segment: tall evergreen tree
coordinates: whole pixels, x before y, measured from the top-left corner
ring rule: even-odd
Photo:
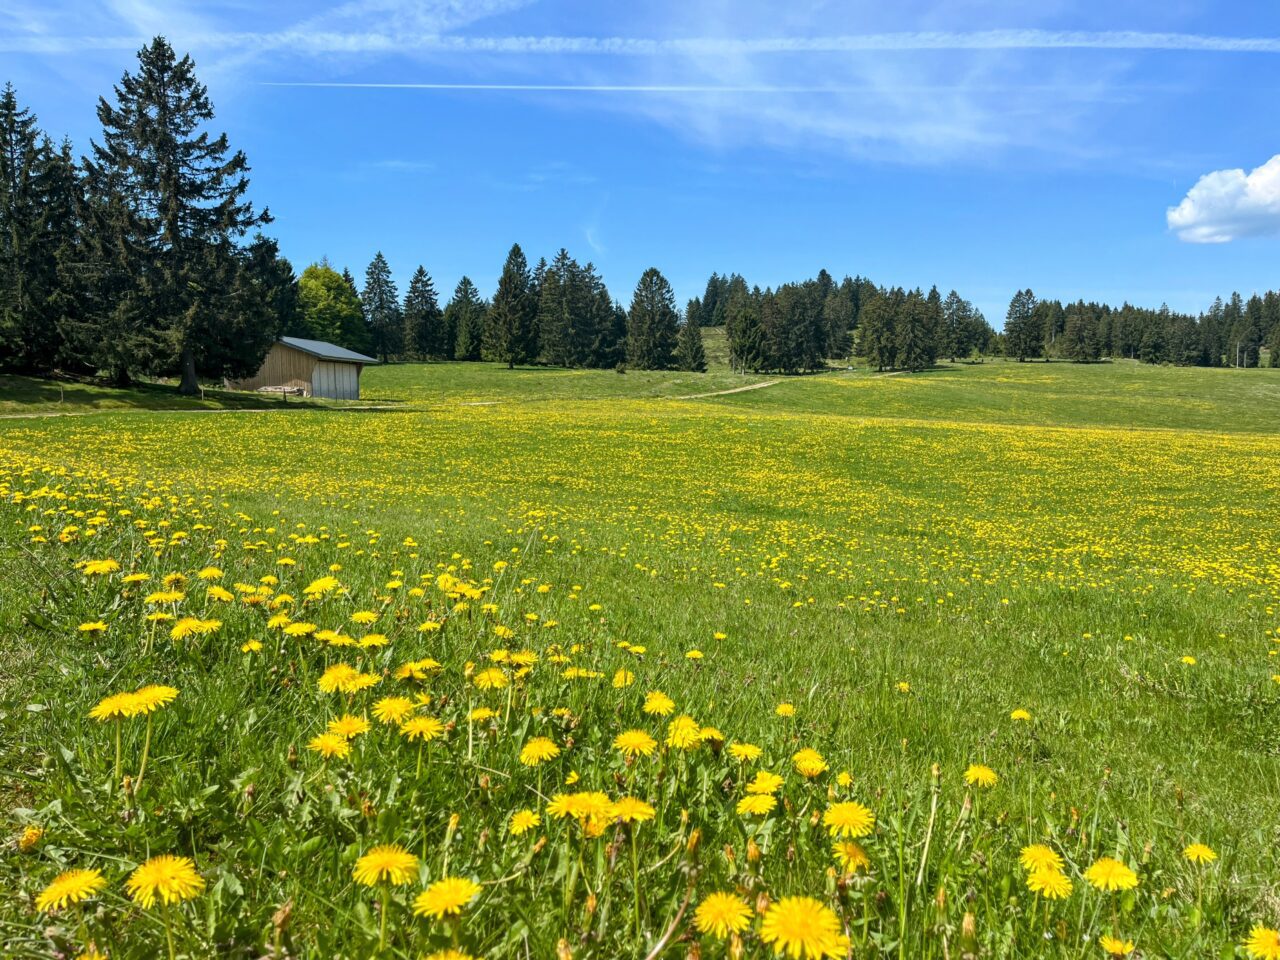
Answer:
[[[700,326],[686,318],[680,329],[676,352],[676,365],[679,370],[694,372],[705,372],[707,368],[706,356]]]
[[[66,148],[59,153],[40,132],[32,113],[19,105],[14,87],[8,84],[0,94],[0,367],[36,372],[49,369],[57,358],[60,341],[58,326],[62,285],[69,277],[59,277],[59,268],[75,241],[78,182]]]
[[[1044,331],[1036,311],[1037,302],[1032,290],[1018,290],[1012,299],[1006,317],[1004,334],[1006,354],[1015,358],[1020,362],[1043,355]]]
[[[427,359],[434,358],[447,359],[453,357],[453,341],[449,340],[446,333],[443,313],[440,308],[432,279],[420,264],[412,276],[406,293],[402,310],[404,351],[407,355],[415,359]]]
[[[298,299],[298,282],[289,260],[280,255],[277,242],[258,233],[244,252],[244,266],[248,280],[253,282],[261,299],[267,334],[304,335]]]
[[[453,355],[457,360],[472,361],[481,359],[487,308],[471,280],[464,275],[456,286],[452,297],[445,309],[445,327],[454,331],[454,346]]]
[[[137,73],[125,74],[114,90],[114,105],[101,97],[97,114],[103,128],[102,144],[94,142],[87,170],[94,192],[121,200],[130,216],[112,220],[112,228],[131,232],[122,245],[129,253],[131,272],[147,301],[147,308],[181,375],[180,392],[196,393],[200,376],[244,376],[255,371],[265,353],[255,327],[263,321],[259,311],[239,312],[218,301],[218,297],[237,295],[246,288],[234,282],[235,242],[249,230],[270,220],[268,212],[257,213],[246,198],[248,165],[242,152],[231,153],[225,133],[212,138],[202,127],[214,118],[213,108],[189,56],[179,59],[161,36],[139,51]]]
[[[400,354],[402,346],[403,322],[400,311],[399,295],[388,264],[383,254],[378,251],[366,270],[365,284],[360,297],[370,344],[376,355],[385,361],[391,356]]]
[[[489,359],[507,364],[509,369],[533,359],[536,344],[534,326],[537,304],[533,294],[533,285],[526,259],[519,245],[515,243],[508,254],[495,295],[489,310],[485,341],[485,351]]]
[[[638,369],[670,369],[674,366],[679,320],[673,291],[669,283],[656,267],[645,271],[637,285],[628,315],[628,363]]]

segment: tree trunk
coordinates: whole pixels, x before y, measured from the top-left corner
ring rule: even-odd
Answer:
[[[120,388],[126,388],[130,386],[132,382],[129,370],[126,365],[122,364],[113,371],[111,379],[113,386]]]
[[[181,379],[178,390],[181,395],[192,396],[199,393],[199,384],[197,376],[194,355],[190,346],[184,346],[181,355]]]

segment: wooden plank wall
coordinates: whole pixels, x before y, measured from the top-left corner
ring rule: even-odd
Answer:
[[[258,372],[252,378],[229,382],[228,387],[237,390],[253,391],[265,386],[279,387],[283,386],[300,389],[309,395],[312,389],[312,382],[317,361],[314,357],[283,344],[277,343],[272,347]]]

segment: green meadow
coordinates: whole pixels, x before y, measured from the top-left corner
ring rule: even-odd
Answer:
[[[796,941],[796,956],[995,957],[1245,957],[1252,929],[1280,921],[1276,824],[1280,822],[1280,470],[1276,469],[1280,371],[992,361],[887,376],[862,367],[784,379],[739,375],[714,362],[710,374],[577,371],[456,363],[382,365],[363,372],[365,410],[319,405],[210,416],[109,391],[5,401],[4,413],[86,412],[85,416],[0,419],[0,624],[0,797],[10,839],[0,866],[0,952],[15,957],[77,956],[93,945],[113,957],[769,957]],[[128,897],[127,877],[156,853],[190,858],[200,883],[183,902],[146,909]],[[50,882],[69,869],[100,870],[103,887],[81,905],[40,906]],[[406,869],[366,885],[359,867],[376,846],[397,845]],[[795,897],[820,903],[806,939],[790,941],[784,924],[808,908]],[[178,691],[150,713],[128,698],[150,684]],[[1066,881],[1047,891],[1023,859]]]

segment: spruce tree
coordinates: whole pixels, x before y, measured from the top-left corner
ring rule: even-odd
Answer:
[[[446,327],[455,331],[453,357],[458,360],[473,361],[481,359],[487,309],[472,281],[464,275],[457,285],[450,301],[444,310]]]
[[[59,351],[58,305],[55,301],[60,292],[59,263],[66,241],[74,243],[76,178],[65,149],[61,155],[38,130],[33,113],[19,105],[14,87],[8,84],[0,94],[0,367],[35,372],[50,369]]]
[[[628,363],[637,369],[661,370],[673,368],[675,361],[679,318],[672,289],[669,283],[656,267],[645,271],[637,285],[628,314]]]
[[[405,296],[402,310],[404,350],[407,356],[417,359],[447,359],[453,356],[453,345],[446,335],[444,317],[438,303],[438,297],[430,276],[420,264],[412,276]]]
[[[740,372],[759,368],[761,335],[760,322],[760,301],[762,297],[758,288],[749,292],[740,276],[728,293],[725,303],[725,327],[731,368]]]
[[[87,166],[92,191],[122,201],[130,216],[112,220],[112,229],[128,229],[129,236],[119,238],[130,259],[129,268],[162,339],[170,345],[171,361],[181,374],[180,392],[196,393],[200,376],[236,376],[255,371],[265,352],[255,329],[261,318],[256,310],[244,315],[217,301],[220,296],[239,296],[245,288],[234,282],[235,242],[249,230],[270,220],[268,212],[257,213],[246,198],[248,165],[243,153],[230,151],[225,133],[214,137],[201,128],[214,118],[213,107],[188,55],[179,59],[163,37],[157,37],[138,53],[138,72],[124,75],[114,90],[114,104],[100,97],[97,113],[103,129],[101,144],[94,142]]]
[[[365,284],[360,297],[371,348],[384,362],[391,356],[401,352],[403,322],[401,316],[398,292],[385,257],[378,251],[366,270]]]
[[[1036,311],[1037,302],[1032,290],[1018,290],[1012,299],[1007,313],[1005,325],[1005,347],[1007,355],[1015,358],[1020,362],[1043,355],[1044,332]]]
[[[533,357],[535,312],[537,307],[532,291],[532,280],[526,259],[519,245],[515,243],[509,252],[488,315],[485,338],[485,353],[488,358],[506,364],[510,370],[518,363],[528,362]]]
[[[684,371],[697,372],[705,372],[707,368],[706,356],[700,326],[687,318],[681,326],[677,345],[676,358],[677,368]]]

